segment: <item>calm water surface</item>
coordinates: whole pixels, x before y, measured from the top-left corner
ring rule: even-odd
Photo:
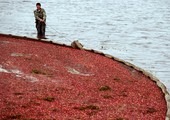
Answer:
[[[42,7],[46,9],[47,15],[47,30],[46,34],[48,38],[58,42],[63,42],[67,44],[72,43],[68,40],[78,40],[83,43],[86,48],[90,48],[102,51],[110,54],[130,62],[148,71],[160,79],[167,87],[170,92],[170,0],[139,0],[141,1],[133,0],[56,0],[38,0],[42,3]],[[34,20],[33,11],[35,8],[36,0],[0,0],[0,33],[4,33],[32,37],[36,37],[36,32]]]

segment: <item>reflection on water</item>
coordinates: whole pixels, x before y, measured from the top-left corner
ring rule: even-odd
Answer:
[[[144,68],[159,78],[168,88],[170,90],[170,21],[170,0],[141,0],[136,2],[136,0],[106,0],[108,1],[100,0],[49,0],[47,2],[40,0],[47,13],[47,37],[55,41],[64,42],[70,44],[69,39],[73,40],[77,39],[85,45],[85,47],[101,50],[105,52],[128,61],[135,64],[140,67]],[[36,37],[36,33],[33,12],[35,8],[35,0],[0,0],[0,17],[1,15],[0,24],[0,33],[8,33],[17,35],[26,36]]]

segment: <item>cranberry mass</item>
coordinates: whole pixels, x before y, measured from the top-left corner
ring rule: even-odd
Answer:
[[[101,120],[105,119],[112,120],[165,120],[167,108],[165,97],[160,88],[156,84],[156,83],[142,73],[113,59],[108,58],[99,54],[84,50],[72,49],[74,48],[33,40],[24,40],[20,38],[16,38],[0,36],[0,111],[0,119],[51,119],[62,120],[73,119],[90,120],[88,119],[97,120]]]

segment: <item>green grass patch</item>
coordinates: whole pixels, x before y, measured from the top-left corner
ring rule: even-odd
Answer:
[[[16,92],[12,94],[16,95],[23,95],[25,93],[18,92]]]
[[[49,102],[53,102],[55,99],[54,97],[46,97],[42,99]]]
[[[103,98],[106,99],[112,99],[114,98],[110,95],[103,95]]]
[[[99,89],[99,91],[107,91],[112,89],[108,86],[101,86]]]
[[[46,71],[35,69],[31,70],[31,73],[34,74],[38,74],[45,75],[49,77],[52,77],[54,75],[51,73]]]
[[[55,112],[59,112],[61,110],[58,108],[49,108],[50,111]]]
[[[123,118],[119,117],[121,118],[112,119],[115,120],[127,120],[129,119]]]
[[[22,115],[18,114],[16,115],[7,116],[5,119],[4,117],[4,120],[17,119],[21,119]]]
[[[36,74],[48,75],[46,73],[42,71],[37,69],[33,69],[31,72],[31,73]]]
[[[148,108],[146,112],[146,114],[151,114],[155,112],[157,112],[155,108]]]
[[[115,81],[118,82],[122,79],[119,78],[114,78]]]
[[[121,91],[119,96],[126,97],[128,97],[128,94],[126,90],[122,90],[124,91]]]
[[[99,107],[94,105],[90,105],[86,106],[75,107],[73,108],[81,111],[88,110],[99,110]]]

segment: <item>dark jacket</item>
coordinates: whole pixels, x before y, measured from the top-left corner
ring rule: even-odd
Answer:
[[[36,9],[34,12],[34,15],[36,20],[40,20],[41,19],[45,21],[46,19],[46,13],[44,9],[42,8],[39,10]]]

